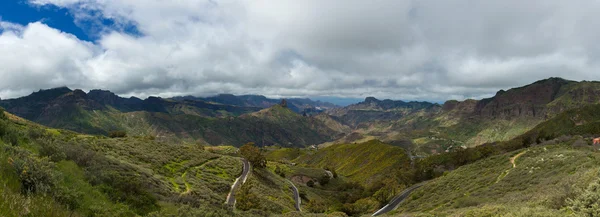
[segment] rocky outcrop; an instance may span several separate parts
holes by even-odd
[[[507,91],[499,91],[494,97],[481,100],[476,104],[475,113],[482,116],[490,118],[498,118],[507,119],[523,117],[545,118],[548,113],[547,105],[555,99],[562,87],[569,84],[573,83],[573,81],[569,81],[559,78],[548,78],[523,87],[511,89]]]

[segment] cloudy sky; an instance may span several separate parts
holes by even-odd
[[[3,0],[0,7],[0,98],[8,98],[26,95],[36,90],[60,86],[85,89],[107,89],[125,96],[213,95],[217,93],[260,94],[271,96],[327,96],[361,98],[368,96],[396,99],[440,101],[447,99],[479,98],[492,95],[498,90],[522,85],[553,76],[576,80],[600,80],[600,0],[530,0],[526,1],[508,0],[413,0],[206,0]]]

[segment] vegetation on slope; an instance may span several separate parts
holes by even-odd
[[[19,119],[10,119],[3,114],[0,118],[0,190],[3,198],[0,202],[0,215],[5,216],[137,216],[231,216],[237,214],[223,204],[232,182],[241,172],[241,161],[235,157],[212,153],[195,144],[177,144],[161,143],[148,138],[135,137],[117,138],[83,135],[63,130],[48,129]],[[253,216],[253,213],[243,213],[247,216]]]
[[[313,154],[309,154],[302,156],[295,161],[301,164],[312,167],[323,168],[327,167],[334,168],[340,174],[360,183],[367,184],[371,184],[376,180],[387,174],[393,173],[398,168],[410,168],[410,158],[402,148],[389,145],[376,140],[372,140],[364,143],[350,144],[341,144],[329,146],[318,151]]]
[[[493,156],[483,160],[457,169],[429,182],[415,192],[399,207],[398,212],[419,216],[439,215],[444,216],[487,216],[491,215],[510,216],[565,216],[572,212],[569,208],[568,199],[577,197],[576,190],[585,187],[592,181],[598,178],[600,165],[600,154],[596,152],[590,152],[590,148],[575,148],[571,146],[577,139],[564,142],[558,145],[542,146],[537,146],[500,155]],[[521,153],[514,161],[514,167],[510,159]]]

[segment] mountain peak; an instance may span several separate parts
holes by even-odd
[[[374,97],[366,97],[364,101],[365,103],[378,102],[380,101],[376,98]]]
[[[551,77],[546,79],[545,79],[534,82],[533,84],[548,83],[568,83],[573,81],[568,80],[558,77]]]
[[[90,95],[99,96],[108,96],[117,95],[112,92],[107,90],[97,89],[93,89],[95,90],[90,90],[88,94]]]
[[[73,95],[79,97],[85,97],[87,95],[83,90],[79,89],[76,89],[72,91]]]

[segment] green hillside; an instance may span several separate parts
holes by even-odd
[[[118,138],[111,138],[78,134],[70,131],[52,129],[39,126],[11,115],[1,115],[0,120],[0,159],[0,190],[3,198],[0,202],[0,215],[5,216],[162,216],[231,216],[237,214],[223,205],[231,184],[241,172],[241,161],[236,157],[209,152],[196,144],[175,144],[158,142],[149,138],[136,137]],[[243,215],[255,215],[249,212]]]
[[[407,214],[411,216],[556,216],[567,216],[573,214],[567,199],[576,199],[579,191],[585,188],[592,182],[599,178],[600,166],[600,152],[591,152],[589,148],[572,148],[573,143],[578,140],[574,137],[572,140],[549,146],[537,146],[491,157],[466,166],[461,167],[440,177],[430,181],[411,195],[392,215]]]
[[[81,90],[72,90],[65,87],[46,90],[41,90],[30,95],[16,99],[0,100],[0,106],[4,106],[7,110],[29,120],[52,127],[71,130],[81,133],[100,135],[106,135],[114,131],[124,131],[130,135],[155,137],[162,141],[173,142],[195,142],[213,145],[230,145],[237,146],[249,142],[254,142],[260,145],[277,145],[289,147],[303,147],[307,145],[317,144],[329,141],[338,136],[339,132],[332,129],[318,119],[303,116],[287,108],[277,105],[263,109],[257,107],[230,105],[191,99],[176,100],[153,97],[143,100],[136,98],[122,98],[108,91],[93,90],[86,94]],[[317,102],[297,99],[298,102],[302,101],[308,106]]]
[[[340,174],[360,183],[366,184],[370,184],[388,174],[395,172],[397,168],[406,168],[410,167],[410,158],[402,148],[389,145],[376,140],[372,140],[364,143],[346,144],[339,144],[330,146],[322,149],[314,153],[310,153],[299,157],[294,161],[310,167],[324,168],[326,167],[335,169]]]

